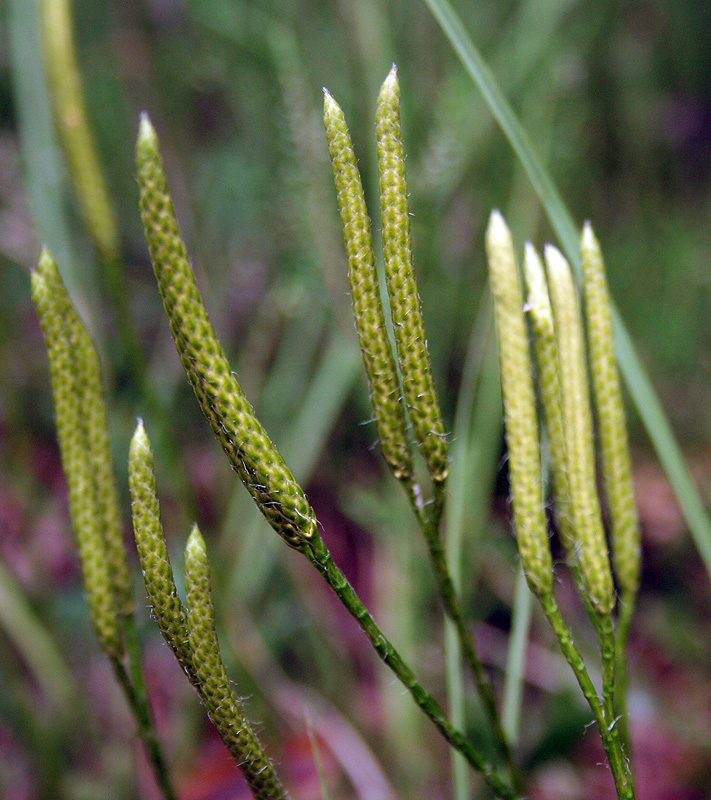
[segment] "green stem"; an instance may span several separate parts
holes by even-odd
[[[608,721],[608,716],[587,671],[580,653],[574,643],[569,629],[562,616],[553,593],[539,596],[541,604],[558,640],[565,658],[572,669],[595,718],[610,765],[619,800],[636,800],[629,764],[623,752],[614,717]]]
[[[462,754],[473,768],[481,774],[484,780],[496,795],[503,800],[515,800],[519,795],[505,783],[497,769],[482,756],[450,722],[437,702],[424,688],[381,630],[343,573],[334,562],[328,549],[321,539],[312,539],[309,548],[302,551],[309,560],[315,566],[368,637],[379,656],[408,690],[416,703],[434,724],[448,743]]]
[[[627,660],[626,649],[634,607],[634,593],[624,592],[620,598],[617,622],[617,634],[615,644],[616,649],[615,702],[615,709],[619,734],[623,749],[632,764],[632,748],[627,703]]]
[[[418,513],[441,597],[446,613],[455,627],[464,658],[474,680],[476,688],[492,729],[492,734],[497,748],[511,774],[515,786],[518,791],[523,791],[523,778],[515,761],[502,725],[493,688],[476,649],[475,643],[465,619],[449,569],[440,531],[440,527],[446,495],[444,483],[433,483],[434,495],[429,515],[425,517]]]
[[[145,682],[141,659],[141,650],[134,618],[132,616],[124,618],[124,627],[129,666],[128,671],[120,661],[112,659],[113,668],[138,727],[138,735],[144,744],[151,767],[158,786],[165,800],[177,800],[177,796],[171,782],[162,749],[156,732]]]
[[[598,614],[596,624],[600,640],[602,669],[603,710],[607,720],[607,725],[617,727],[618,719],[616,704],[616,641],[613,620],[611,614]]]

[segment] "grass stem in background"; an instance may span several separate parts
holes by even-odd
[[[470,469],[470,449],[484,438],[476,435],[479,431],[471,432],[475,427],[472,417],[489,411],[479,394],[475,403],[475,391],[478,381],[484,372],[483,366],[486,331],[491,322],[490,307],[485,304],[479,308],[468,344],[458,396],[453,426],[451,451],[452,467],[448,482],[449,497],[443,532],[447,558],[455,591],[461,593],[462,586],[463,546],[465,531],[465,513],[478,504],[472,497],[473,492],[486,493],[486,482],[470,480],[475,471]],[[466,724],[464,709],[464,683],[462,649],[456,626],[450,619],[445,618],[444,642],[448,698],[450,715],[454,724],[461,728]],[[469,777],[466,763],[460,753],[452,752],[452,779],[454,800],[467,800],[470,795]],[[491,425],[487,425],[486,430],[493,430],[500,413],[498,408]],[[493,385],[499,385],[497,372]]]
[[[528,586],[523,569],[518,567],[512,611],[511,634],[508,646],[503,701],[502,724],[508,740],[513,746],[518,742],[520,730],[521,711],[525,681],[525,674],[528,637],[533,604],[533,596]]]
[[[78,688],[71,671],[50,633],[37,616],[27,597],[11,572],[0,561],[0,627],[21,656],[26,667],[51,707],[52,713],[62,720],[70,721],[79,701]]]

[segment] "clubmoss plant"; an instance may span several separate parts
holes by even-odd
[[[423,532],[444,608],[454,624],[465,659],[489,720],[486,752],[455,726],[379,626],[332,557],[305,492],[261,424],[229,364],[203,303],[174,211],[156,134],[146,114],[141,117],[136,147],[141,217],[158,287],[178,354],[201,410],[240,479],[273,530],[318,571],[368,637],[370,643],[446,741],[476,770],[496,797],[511,800],[525,795],[518,765],[501,727],[495,693],[475,648],[471,630],[454,587],[441,538],[449,460],[446,430],[435,389],[413,261],[397,73],[393,66],[378,95],[376,117],[384,275],[388,301],[383,309],[369,217],[345,114],[324,89],[324,119],[344,237],[355,319],[383,455],[392,473],[406,489],[417,524]],[[585,282],[586,340],[578,297],[568,263],[554,247],[545,248],[546,271],[530,244],[524,260],[531,334],[529,338],[521,282],[511,234],[501,214],[492,213],[485,241],[496,315],[516,542],[527,581],[539,601],[589,704],[603,742],[619,797],[634,800],[634,791],[624,719],[625,641],[639,577],[639,537],[612,333],[612,320],[600,249],[588,225],[583,232],[581,247]],[[165,798],[175,797],[153,728],[141,671],[130,574],[123,544],[98,355],[49,254],[43,252],[31,286],[47,345],[63,461],[92,620],[136,718]],[[229,682],[218,644],[206,543],[195,525],[185,547],[185,603],[178,595],[161,522],[151,445],[140,420],[130,445],[129,476],[134,534],[146,590],[158,627],[206,707],[207,712],[258,800],[275,800],[289,796],[247,719],[242,703]],[[102,259],[116,265],[119,242],[85,116],[66,0],[42,0],[46,63],[57,120],[78,194]],[[556,578],[546,518],[538,400],[550,447],[557,525],[600,640],[603,692],[597,692],[556,601]],[[596,485],[595,432],[589,394],[589,366],[611,524],[612,560],[622,599],[618,604]],[[395,345],[390,342],[385,312],[390,314]],[[538,398],[531,349],[538,367]]]
[[[578,566],[585,600],[591,606],[593,622],[599,634],[602,662],[603,702],[609,725],[617,718],[615,679],[615,640],[612,614],[616,604],[616,598],[597,488],[596,462],[585,337],[579,300],[569,264],[555,247],[548,244],[544,250],[557,335],[561,376],[562,402],[571,513]]]
[[[514,798],[518,794],[497,768],[454,727],[432,695],[425,689],[382,631],[333,559],[318,530],[316,520],[303,492],[259,422],[229,366],[203,305],[179,230],[162,164],[157,137],[147,118],[142,116],[137,143],[137,158],[142,218],[157,281],[178,352],[203,414],[255,502],[272,526],[289,545],[303,554],[321,574],[366,634],[378,654],[408,690],[416,703],[435,725],[442,735],[482,776],[499,798]]]
[[[377,101],[376,124],[385,275],[403,392],[396,395],[392,386],[398,379],[380,305],[375,264],[360,176],[343,112],[327,92],[324,107],[324,120],[349,262],[356,326],[359,331],[361,348],[369,377],[376,422],[388,431],[388,450],[409,453],[409,442],[403,425],[405,404],[432,482],[433,497],[428,509],[423,507],[419,486],[405,480],[413,508],[424,535],[445,611],[454,624],[466,663],[472,675],[490,724],[495,745],[507,765],[515,785],[520,788],[521,781],[502,726],[492,686],[480,659],[454,587],[440,532],[445,496],[445,483],[449,470],[448,445],[432,375],[421,307],[413,266],[407,189],[400,118],[400,92],[394,65],[381,87]],[[373,354],[384,348],[382,362],[388,361],[388,369],[371,376]],[[359,284],[362,271],[368,275],[368,303],[356,302],[362,295]],[[368,230],[367,248],[363,246],[362,229]],[[387,385],[380,380],[387,373]],[[377,340],[377,349],[370,345]]]
[[[627,751],[631,749],[626,701],[626,659],[624,654],[640,579],[641,565],[640,532],[633,486],[631,464],[613,332],[611,305],[600,246],[589,222],[584,226],[581,238],[581,256],[590,366],[600,444],[601,469],[610,517],[610,539],[615,575],[620,592],[619,612],[617,622],[616,662],[612,704],[620,721],[620,734]]]
[[[412,256],[409,205],[400,117],[400,90],[394,64],[380,90],[376,114],[376,128],[380,189],[382,232],[385,272],[396,344],[403,383],[404,396],[413,426],[415,436],[434,482],[443,484],[449,472],[449,462],[447,440],[433,380],[420,300],[415,279]]]
[[[590,706],[606,750],[619,798],[634,798],[634,789],[626,737],[619,729],[619,713],[623,706],[624,650],[615,639],[613,613],[616,601],[596,486],[596,465],[588,385],[586,349],[579,304],[570,269],[562,255],[550,245],[546,247],[547,279],[535,250],[527,244],[524,267],[529,293],[527,305],[537,357],[540,394],[549,436],[561,537],[567,549],[600,640],[603,690],[601,699],[557,605],[544,511],[535,396],[518,270],[510,234],[500,214],[493,211],[487,233],[490,280],[496,313],[514,520],[521,559],[529,584],[536,594]],[[609,302],[598,293],[599,303]]]
[[[414,475],[401,388],[396,365],[388,337],[380,295],[369,217],[367,212],[360,174],[345,118],[341,108],[328,92],[324,89],[324,120],[348,260],[348,270],[352,301],[361,352],[366,370],[382,452],[395,477],[410,486],[414,479]]]
[[[90,336],[69,297],[56,264],[48,251],[42,250],[37,268],[32,274],[32,295],[43,332],[48,355],[62,462],[69,490],[70,509],[91,617],[102,649],[110,660],[138,726],[158,783],[166,800],[172,800],[175,796],[153,723],[141,663],[141,652],[133,615],[134,604],[131,579],[122,538],[99,359]]]
[[[141,215],[158,285],[179,355],[203,413],[237,473],[270,524],[293,547],[301,549],[316,533],[316,519],[307,498],[259,421],[233,373],[212,326],[197,286],[180,233],[163,168],[157,137],[148,117],[144,115],[141,119],[136,148],[140,194]]]
[[[219,734],[244,776],[256,800],[279,800],[289,797],[251,726],[246,719],[243,706],[230,684],[220,653],[215,627],[212,593],[205,543],[197,527],[193,527],[186,546],[185,557],[186,606],[181,602],[175,584],[160,517],[151,444],[140,419],[131,441],[129,457],[129,481],[131,493],[134,533],[147,594],[161,633],[201,698]]]

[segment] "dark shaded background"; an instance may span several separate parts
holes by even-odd
[[[355,345],[335,201],[320,119],[323,85],[346,110],[369,197],[374,200],[374,109],[377,90],[393,61],[399,65],[416,262],[435,370],[447,426],[452,429],[469,344],[485,293],[483,230],[491,207],[503,209],[519,243],[550,239],[548,224],[518,163],[424,4],[399,0],[149,0],[141,3],[77,0],[77,41],[91,118],[123,234],[124,290],[171,433],[155,453],[165,521],[177,563],[191,520],[199,520],[212,555],[224,653],[233,677],[296,797],[320,797],[308,729],[316,733],[333,797],[448,797],[451,778],[445,749],[308,567],[279,545],[246,499],[198,412],[172,347],[140,229],[132,152],[138,113],[147,109],[158,131],[181,224],[212,319],[246,390],[271,434],[306,484],[335,556],[426,683],[444,697],[441,616],[422,544],[399,490],[382,466]],[[583,3],[572,0],[477,0],[455,4],[541,154],[577,222],[592,219],[605,251],[612,291],[707,499],[711,490],[709,461],[711,362],[709,255],[711,251],[711,6],[691,0]],[[36,644],[32,630],[7,624],[13,607],[0,595],[0,797],[122,798],[155,796],[126,709],[90,630],[68,519],[66,492],[57,450],[45,352],[29,296],[29,272],[44,241],[51,247],[104,355],[118,478],[128,522],[126,454],[136,415],[158,430],[119,344],[115,308],[82,223],[50,126],[41,84],[34,1],[8,0],[0,12],[0,557],[22,589],[62,660],[33,671],[23,649]],[[709,583],[672,494],[633,412],[631,430],[645,547],[644,585],[630,647],[632,711],[640,800],[711,796],[711,635],[708,624]],[[531,775],[531,798],[612,798],[596,735],[544,624],[534,616],[520,749]],[[184,800],[242,797],[246,790],[140,600],[139,613],[159,725]],[[470,520],[486,536],[465,540],[464,578],[469,611],[497,686],[501,681],[516,564],[508,528],[499,413],[493,402],[487,473],[475,477],[494,514]],[[564,575],[560,594],[593,661],[594,642]],[[479,710],[470,709],[474,737]]]

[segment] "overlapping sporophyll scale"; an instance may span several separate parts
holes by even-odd
[[[540,596],[553,592],[553,570],[548,538],[541,474],[539,435],[528,338],[523,312],[523,297],[511,235],[501,215],[495,211],[491,216],[486,235],[486,242],[491,288],[494,299],[500,354],[502,391],[505,411],[505,421],[514,517],[519,551],[527,579],[533,591]]]
[[[596,482],[596,463],[584,333],[578,297],[569,264],[555,247],[547,245],[544,252],[557,332],[568,477],[571,501],[570,507],[575,533],[576,552],[586,593],[595,608],[602,613],[609,613],[614,607],[615,595]]]
[[[421,306],[413,269],[408,194],[400,117],[400,90],[394,65],[379,92],[376,114],[376,129],[380,185],[381,218],[385,271],[396,343],[403,381],[404,394],[416,437],[433,479],[439,482],[446,480],[449,469],[448,446],[433,380]]]
[[[381,88],[376,115],[382,230],[386,281],[402,382],[401,386],[388,336],[381,302],[369,220],[357,163],[343,112],[328,92],[324,93],[324,119],[349,265],[349,274],[356,325],[369,383],[382,450],[396,477],[409,481],[413,476],[403,397],[412,422],[414,435],[433,481],[442,483],[447,477],[449,466],[447,441],[433,382],[426,337],[412,263],[408,199],[400,121],[399,92],[394,66]]]
[[[398,479],[407,481],[412,480],[413,470],[397,368],[387,334],[384,314],[380,297],[372,237],[359,170],[343,111],[328,92],[324,90],[324,119],[348,261],[349,280],[359,342],[368,378],[380,444],[385,459]]]
[[[610,517],[612,552],[617,580],[623,592],[634,596],[639,585],[641,564],[640,553],[640,534],[633,486],[631,465],[619,376],[615,354],[612,313],[602,254],[591,226],[586,223],[581,240],[581,256],[585,307],[588,330],[590,365],[600,441],[602,469]]]
[[[212,326],[198,289],[179,230],[162,164],[157,136],[146,115],[141,119],[137,143],[137,159],[142,219],[158,285],[179,355],[201,408],[233,466],[260,509],[272,526],[292,547],[301,548],[317,533],[316,518],[304,493],[259,421],[232,371]]]
[[[91,616],[104,652],[113,659],[121,658],[124,648],[122,636],[124,618],[133,613],[132,585],[123,544],[98,356],[87,330],[72,304],[55,263],[50,254],[43,249],[37,269],[32,272],[32,297],[38,313],[48,352],[57,426],[63,465],[69,489],[70,509],[78,547]]]
[[[220,655],[216,631],[208,561],[204,542],[198,528],[194,526],[187,543],[185,561],[186,609],[182,604],[176,588],[160,517],[151,445],[140,419],[131,442],[129,457],[129,474],[134,532],[148,598],[162,634],[202,699],[218,732],[240,767],[256,798],[260,800],[279,800],[288,796],[273,767],[246,718],[241,702],[232,688]]]
[[[549,440],[558,523],[562,541],[581,578],[586,597],[597,612],[606,616],[615,608],[615,593],[597,490],[592,412],[590,404],[585,336],[579,301],[569,264],[557,249],[549,245],[544,252],[548,276],[533,246],[527,245],[523,269],[529,293],[525,308],[530,317],[538,370],[538,387]],[[515,522],[523,564],[533,589],[549,591],[542,571],[551,569],[547,537],[541,535],[542,494],[538,457],[539,447],[528,340],[520,295],[519,280],[511,236],[499,212],[493,212],[487,234],[491,288],[495,300]],[[626,432],[614,347],[611,310],[600,250],[588,224],[581,239],[590,370],[601,444],[604,482],[611,516],[611,541],[619,587],[631,598],[639,584],[639,537]],[[531,529],[539,534],[531,541]]]

